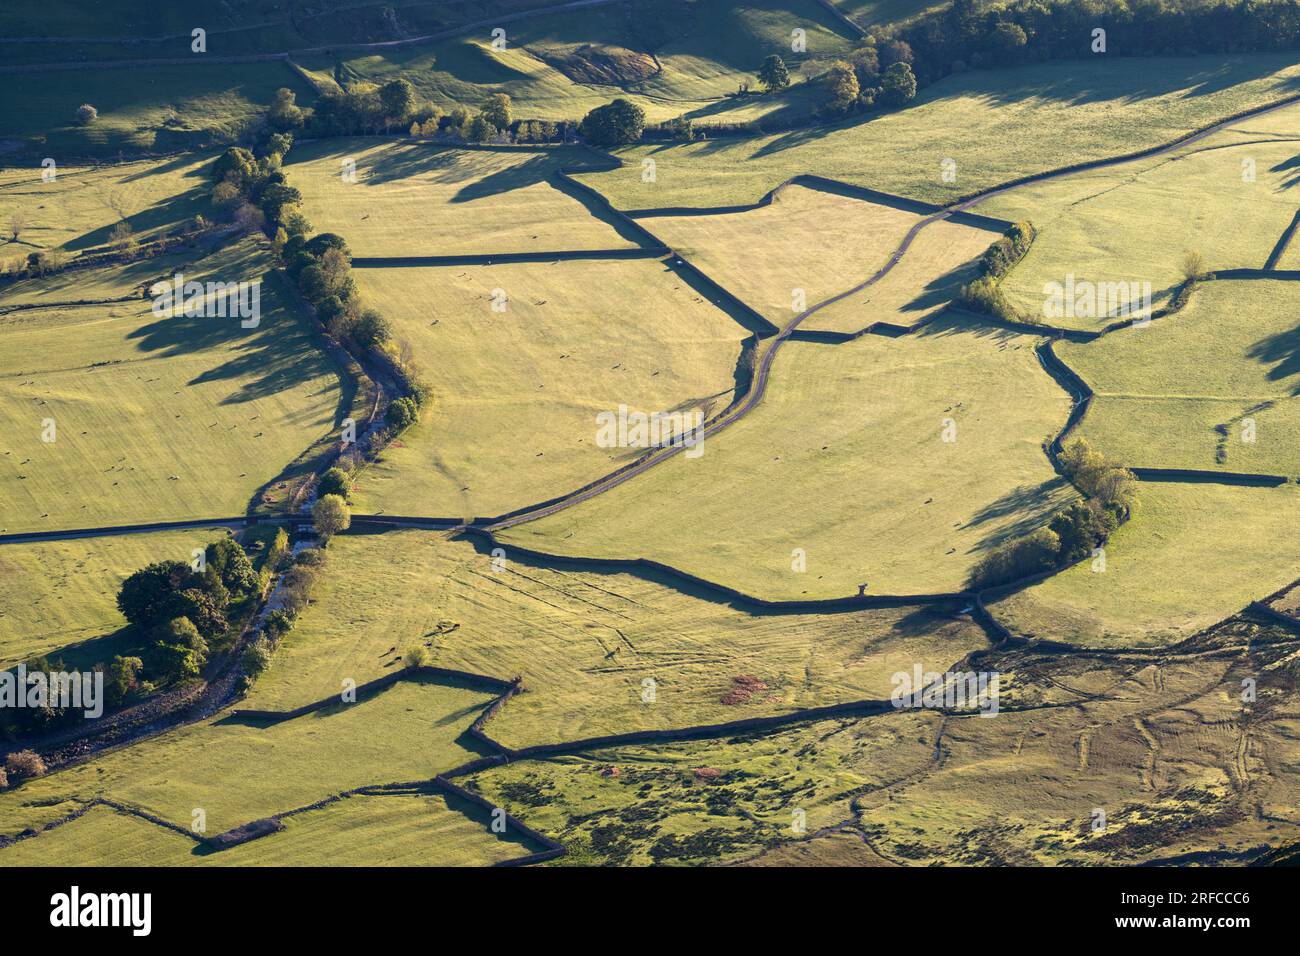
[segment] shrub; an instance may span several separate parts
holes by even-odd
[[[909,63],[898,61],[887,67],[881,76],[881,91],[878,98],[882,104],[888,106],[901,106],[912,100],[916,96],[917,86],[916,80]]]
[[[0,789],[8,788],[9,784],[7,773],[4,768],[0,767]]]
[[[78,123],[82,125],[88,125],[96,121],[98,117],[98,111],[92,104],[83,104],[76,110],[76,118]]]
[[[403,652],[403,663],[408,668],[414,668],[427,666],[430,658],[428,649],[421,645],[417,644],[409,647]]]
[[[139,676],[143,668],[143,661],[138,657],[125,657],[117,655],[105,671],[106,692],[108,703],[113,706],[119,706],[140,688]]]
[[[241,662],[244,672],[253,678],[262,673],[271,660],[272,652],[271,644],[264,635],[259,635],[256,639],[249,643],[241,657]]]
[[[41,756],[33,750],[26,749],[9,754],[5,763],[5,768],[8,776],[18,782],[28,779],[43,776],[47,771],[47,767]]]
[[[360,347],[368,349],[381,346],[391,338],[391,327],[385,318],[379,313],[371,308],[362,311],[350,326],[350,334]]]
[[[345,499],[349,496],[351,485],[350,475],[339,467],[330,467],[321,477],[318,482],[317,491],[319,495],[336,495]]]
[[[969,581],[971,587],[977,590],[1000,585],[1050,569],[1055,566],[1060,548],[1060,540],[1055,532],[1047,528],[1039,528],[1029,534],[1003,542],[982,558],[970,572]]]
[[[843,114],[853,107],[859,98],[860,88],[855,70],[851,64],[842,60],[836,60],[831,66],[823,78],[823,83],[826,89],[826,98],[821,107],[822,112],[831,115]]]
[[[385,420],[394,430],[400,431],[418,422],[419,418],[419,408],[413,398],[405,397],[394,400],[386,409]]]
[[[1107,459],[1103,453],[1093,449],[1086,439],[1078,438],[1063,448],[1060,457],[1062,467],[1080,489],[1088,496],[1097,499],[1102,506],[1122,515],[1130,513],[1137,505],[1136,489],[1137,480],[1133,473]]]

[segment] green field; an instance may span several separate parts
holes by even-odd
[[[1148,482],[1139,486],[1140,510],[1107,544],[1104,573],[1095,573],[1087,560],[1041,583],[989,605],[994,616],[1017,634],[1095,646],[1160,646],[1180,640],[1242,609],[1253,599],[1263,598],[1300,575],[1300,511],[1295,486],[1260,488]]]
[[[535,847],[492,833],[484,821],[468,819],[461,801],[452,806],[443,795],[417,796],[413,795],[355,796],[303,814],[287,817],[284,831],[219,852],[203,851],[192,839],[148,821],[104,806],[94,807],[82,817],[0,851],[0,864],[11,867],[64,865],[87,866],[455,866],[486,865],[533,852]]]
[[[770,205],[743,212],[703,216],[655,217],[642,220],[641,224],[677,253],[778,326],[782,326],[800,312],[865,280],[883,266],[909,229],[921,217],[913,212],[790,184],[778,192]]]
[[[344,395],[338,370],[320,349],[316,334],[286,301],[274,276],[263,281],[260,326],[244,330],[238,318],[162,317],[153,314],[149,302],[17,312],[5,317],[0,327],[0,415],[11,424],[0,454],[0,530],[11,532],[118,525],[138,522],[241,515],[259,490],[335,426]],[[184,270],[188,279],[252,282],[265,276],[269,263],[263,248],[249,240],[226,248]],[[49,420],[54,420],[54,442],[45,442]]]
[[[117,644],[116,638],[125,638],[126,622],[115,605],[116,595],[123,579],[140,568],[159,560],[190,561],[194,550],[225,534],[220,528],[18,544],[0,545],[0,664],[7,665],[74,645],[83,645],[78,652],[95,655],[105,643]],[[106,658],[102,654],[93,657],[94,663]],[[63,656],[77,657],[78,651]]]
[[[563,494],[600,477],[642,453],[640,449],[597,447],[597,414],[624,406],[648,413],[726,407],[735,389],[734,374],[745,330],[658,260],[637,260],[357,270],[354,275],[365,299],[391,319],[396,339],[407,342],[433,391],[432,403],[419,424],[384,451],[380,464],[368,468],[357,492],[358,511],[467,517],[496,515]],[[506,293],[506,312],[492,312],[494,289]]]
[[[1141,327],[1122,330],[1090,343],[1059,343],[1056,354],[1082,376],[1097,394],[1077,433],[1110,456],[1130,466],[1183,468],[1300,475],[1300,412],[1295,399],[1300,383],[1296,352],[1300,283],[1264,280],[1219,280],[1200,284],[1184,311]]]
[[[197,63],[113,69],[81,69],[6,75],[0,98],[0,140],[16,141],[33,165],[46,155],[69,162],[85,157],[118,157],[120,152],[165,152],[233,141],[271,101],[277,88],[287,87],[296,91],[300,103],[307,104],[315,97],[313,89],[283,62],[240,64],[236,71],[229,64]],[[76,111],[85,102],[97,107],[99,118],[88,126],[77,125]]]
[[[354,705],[340,705],[272,726],[262,727],[227,718],[199,723],[26,783],[0,794],[0,832],[15,833],[34,821],[53,821],[73,808],[71,801],[101,796],[146,810],[169,821],[189,828],[195,808],[205,810],[207,835],[214,835],[252,820],[310,804],[334,794],[361,786],[428,779],[479,755],[457,739],[492,697],[488,693],[430,682],[402,682]]]
[[[335,232],[345,237],[353,254],[360,257],[453,255],[626,248],[637,246],[626,228],[598,218],[583,203],[557,188],[551,179],[558,169],[591,167],[593,155],[577,149],[559,148],[550,151],[452,149],[411,142],[360,140],[324,140],[293,151],[289,176],[304,195],[304,213],[319,232]],[[354,160],[356,182],[346,181],[340,174],[344,160]]]
[[[10,224],[16,216],[25,222],[19,242],[8,241],[0,248],[0,259],[26,254],[39,248],[62,248],[74,253],[109,243],[112,228],[125,220],[137,240],[146,241],[187,223],[199,215],[213,216],[207,193],[210,185],[204,169],[211,160],[210,154],[169,160],[150,160],[96,167],[77,166],[57,167],[54,182],[42,182],[40,168],[0,170],[0,220],[8,240]]]
[[[1069,177],[994,197],[977,207],[983,212],[1010,219],[1031,219],[1039,232],[1027,256],[1012,271],[1002,286],[1013,304],[1030,317],[1061,327],[1100,329],[1117,318],[1108,303],[1090,309],[1086,302],[1064,315],[1050,316],[1044,311],[1045,283],[1065,283],[1068,274],[1080,281],[1150,283],[1153,306],[1164,305],[1183,279],[1182,260],[1190,250],[1202,254],[1206,271],[1237,268],[1261,268],[1294,215],[1296,200],[1292,163],[1298,147],[1295,139],[1262,140],[1249,119],[1238,128],[1227,130],[1176,154]],[[1300,108],[1292,107],[1275,114],[1280,118],[1300,119]],[[1247,166],[1253,162],[1253,179]]]
[[[977,259],[997,237],[997,233],[946,220],[928,223],[917,235],[899,262],[876,283],[811,315],[800,325],[800,329],[855,333],[878,321],[911,327],[958,297],[962,285],[975,277]]]
[[[1066,418],[1070,400],[1038,366],[1035,337],[935,322],[919,334],[893,339],[870,335],[841,345],[791,344],[777,357],[764,403],[720,435],[704,440],[704,454],[693,461],[679,454],[641,477],[575,507],[507,530],[505,539],[541,551],[588,556],[654,559],[768,600],[853,596],[864,581],[870,594],[921,594],[961,590],[971,567],[984,552],[1009,536],[1035,527],[1072,496],[1041,450]],[[806,552],[807,572],[792,572],[794,548]],[[943,440],[946,419],[956,424],[955,442]]]
[[[1124,59],[1117,62],[1071,61],[954,75],[924,89],[907,109],[841,124],[753,138],[672,145],[643,144],[619,151],[625,168],[578,177],[607,195],[617,208],[632,209],[671,206],[706,206],[750,203],[790,176],[808,172],[940,204],[1030,173],[1155,146],[1233,113],[1279,99],[1291,92],[1300,69],[1284,54],[1235,57]],[[658,171],[655,183],[641,182],[641,162],[654,157]],[[956,182],[943,182],[940,163],[949,157],[957,162]]]
[[[929,669],[943,669],[986,643],[979,627],[945,609],[876,610],[833,615],[754,615],[630,575],[547,569],[510,560],[495,568],[491,555],[437,533],[402,529],[378,534],[350,534],[336,539],[317,599],[286,639],[252,693],[249,706],[284,710],[338,692],[345,677],[360,682],[389,673],[412,644],[429,644],[435,665],[502,677],[523,676],[526,692],[510,701],[488,727],[493,737],[515,747],[642,729],[661,729],[767,715],[855,700],[888,698],[893,674],[922,660]],[[762,691],[724,701],[739,677],[762,681]],[[654,700],[642,700],[646,680],[654,681]]]

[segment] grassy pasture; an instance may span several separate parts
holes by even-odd
[[[792,343],[777,358],[763,404],[718,436],[704,440],[704,454],[693,461],[678,455],[633,481],[567,510],[507,530],[505,539],[543,551],[604,557],[652,558],[769,600],[852,596],[865,581],[871,594],[917,594],[959,590],[980,554],[1009,536],[1036,527],[1072,494],[1050,467],[1041,446],[1066,420],[1069,399],[1038,365],[1034,337],[935,322],[919,334],[895,338],[868,336],[840,345]],[[806,551],[807,573],[793,573],[794,548]],[[956,424],[956,442],[942,440],[948,418]]]
[[[358,139],[315,142],[293,151],[290,177],[304,195],[304,212],[319,232],[334,232],[345,236],[354,255],[363,257],[448,255],[627,248],[637,246],[626,228],[598,218],[582,203],[549,182],[556,170],[591,166],[592,155],[576,148],[542,151],[453,149],[406,141]],[[356,183],[345,182],[340,174],[345,158],[356,162]]]
[[[807,308],[864,280],[882,266],[920,216],[912,212],[791,184],[777,193],[770,205],[743,212],[703,216],[658,217],[641,220],[645,227],[675,251],[778,326],[784,325],[801,310],[794,308],[794,290],[802,288]]]
[[[353,797],[284,820],[284,831],[220,852],[199,852],[193,840],[140,818],[104,806],[93,808],[81,818],[0,851],[0,865],[12,866],[466,866],[490,864],[532,852],[534,847],[491,832],[486,823],[466,816],[460,800],[453,805],[441,794],[428,796],[394,795]]]
[[[383,82],[399,76],[410,81],[424,98],[445,107],[461,104],[476,106],[491,93],[504,92],[511,96],[518,116],[531,119],[576,120],[593,108],[621,95],[643,106],[651,123],[686,114],[707,122],[717,112],[730,121],[737,110],[752,118],[773,111],[807,112],[812,100],[804,97],[729,97],[744,81],[754,85],[754,73],[768,53],[781,53],[793,70],[807,62],[809,71],[820,69],[815,63],[849,50],[849,30],[813,0],[752,0],[739,7],[724,0],[659,0],[655,2],[599,7],[533,18],[504,25],[508,39],[505,49],[492,49],[489,30],[411,47],[379,51],[345,52],[342,56],[304,55],[299,62],[314,73],[341,79],[344,83]],[[799,27],[807,32],[808,55],[791,54],[791,31]]]
[[[257,329],[241,329],[239,318],[155,317],[148,301],[89,307],[40,309],[9,314],[0,325],[0,415],[10,424],[0,456],[0,528],[13,532],[244,514],[253,495],[335,425],[344,392],[332,361],[320,349],[314,334],[271,277],[262,284],[261,321]],[[184,271],[191,280],[259,280],[269,267],[265,252],[250,241],[221,250]],[[48,419],[55,421],[55,442],[43,441]]]
[[[0,228],[9,240],[9,225],[16,215],[27,222],[18,242],[9,241],[0,246],[0,258],[25,255],[39,248],[61,248],[75,253],[109,243],[111,229],[123,220],[131,226],[135,237],[143,242],[172,230],[199,215],[213,215],[208,196],[210,184],[205,171],[211,155],[163,160],[145,160],[117,165],[58,167],[54,182],[42,182],[40,167],[0,169]]]
[[[0,140],[22,140],[24,157],[37,161],[47,155],[70,162],[81,157],[113,157],[121,151],[175,151],[230,141],[270,103],[277,88],[293,88],[300,104],[308,105],[314,97],[313,89],[283,62],[231,64],[203,63],[110,69],[86,69],[6,75],[0,94]],[[99,110],[99,118],[87,127],[76,124],[76,110],[88,101]]]
[[[956,298],[962,285],[974,278],[976,260],[997,237],[997,233],[941,219],[926,226],[916,236],[901,260],[878,282],[810,316],[800,325],[800,329],[854,333],[877,321],[909,327]]]
[[[597,414],[624,405],[647,412],[695,409],[712,401],[720,411],[732,398],[736,364],[745,330],[658,260],[602,260],[458,267],[363,269],[354,273],[364,297],[392,320],[396,337],[407,342],[435,392],[420,424],[403,435],[363,477],[357,492],[358,510],[408,514],[471,517],[501,514],[575,489],[643,453],[643,449],[597,447]],[[508,295],[506,312],[493,313],[490,297],[497,288]]]
[[[1200,284],[1183,311],[1145,326],[1122,330],[1090,343],[1059,343],[1056,353],[1091,385],[1097,395],[1078,432],[1110,455],[1131,466],[1213,469],[1292,475],[1300,473],[1300,414],[1295,397],[1300,387],[1300,367],[1296,357],[1300,334],[1300,283],[1262,280],[1218,280]],[[1244,418],[1254,422],[1253,442],[1247,429]]]
[[[127,623],[114,604],[119,586],[128,575],[154,561],[169,559],[189,562],[193,548],[201,548],[226,533],[223,529],[196,529],[181,531],[18,544],[0,545],[0,665],[7,665],[74,645],[82,645],[62,654],[70,662],[85,654],[93,663],[123,652],[115,647],[105,655],[103,645],[126,636]]]
[[[898,609],[827,615],[754,615],[634,576],[532,566],[510,560],[496,569],[489,554],[431,531],[397,530],[373,534],[351,534],[335,539],[318,594],[254,687],[249,706],[284,710],[338,692],[345,677],[361,682],[389,673],[409,646],[429,644],[436,665],[506,678],[521,674],[527,692],[511,700],[492,720],[490,734],[514,747],[642,729],[658,729],[776,714],[844,701],[888,698],[893,674],[918,662],[940,671],[986,643],[983,632],[969,621],[941,610]],[[746,699],[723,702],[737,677],[755,677],[766,686]],[[643,682],[650,678],[656,685],[654,702],[642,701]]]
[[[67,812],[70,800],[103,796],[147,810],[164,819],[188,827],[195,807],[206,811],[207,833],[215,834],[258,818],[309,804],[339,792],[364,785],[427,779],[477,756],[457,739],[492,697],[480,691],[422,681],[400,683],[354,705],[341,705],[276,725],[262,727],[221,719],[192,725],[29,782],[0,796],[0,832],[15,833],[33,821],[57,818]]]
[[[622,208],[748,204],[793,174],[812,173],[938,203],[1035,172],[1153,146],[1241,110],[1266,103],[1293,92],[1300,68],[1282,54],[1232,57],[1180,57],[1059,62],[1007,70],[975,71],[950,77],[924,90],[909,108],[828,128],[807,129],[742,140],[710,140],[686,144],[645,144],[619,151],[625,168],[580,176]],[[641,160],[648,155],[657,160],[657,182],[641,182]],[[949,157],[958,163],[955,183],[943,183],[940,164]]]
[[[1013,304],[1029,315],[1060,326],[1099,330],[1117,317],[1098,307],[1098,315],[1079,314],[1047,318],[1044,314],[1045,282],[1065,283],[1069,273],[1079,282],[1149,282],[1155,307],[1165,304],[1183,280],[1182,259],[1189,250],[1202,253],[1207,271],[1236,268],[1262,268],[1295,213],[1298,192],[1292,166],[1300,152],[1300,140],[1269,142],[1242,138],[1235,132],[1220,134],[1170,158],[1149,160],[1038,185],[992,199],[979,210],[1012,219],[1029,218],[1040,230],[1031,249],[1002,285]],[[1243,181],[1243,162],[1255,163],[1255,180]],[[1285,111],[1300,120],[1300,107]]]
[[[1177,641],[1242,609],[1251,600],[1266,596],[1297,577],[1300,566],[1300,513],[1295,485],[1259,488],[1148,482],[1140,487],[1140,512],[1107,543],[1105,573],[1094,573],[1090,562],[1084,562],[1030,588],[997,601],[990,610],[1015,633],[1094,646],[1157,646]]]

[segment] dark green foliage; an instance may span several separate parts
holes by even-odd
[[[906,62],[896,62],[885,69],[881,77],[881,90],[878,101],[885,106],[896,107],[904,105],[915,97],[917,88],[916,80],[911,68]]]
[[[258,577],[248,556],[238,542],[231,538],[223,538],[212,543],[206,548],[205,559],[207,568],[218,576],[222,584],[230,593],[241,597],[255,590],[258,586]]]
[[[980,559],[970,573],[969,580],[971,588],[980,589],[1001,585],[1048,570],[1056,566],[1057,556],[1060,550],[1060,540],[1055,532],[1047,528],[1040,528],[1024,536],[1005,541]]]
[[[349,475],[339,467],[332,467],[323,474],[318,482],[317,491],[318,495],[335,494],[347,498],[351,488],[351,481]]]
[[[385,318],[379,313],[372,309],[365,309],[357,317],[350,326],[350,336],[363,348],[372,348],[383,345],[391,336],[391,328]]]
[[[389,405],[385,415],[386,421],[395,431],[400,431],[418,422],[419,418],[419,408],[412,398],[398,398]]]
[[[174,593],[192,586],[198,580],[198,576],[189,565],[178,561],[164,561],[152,564],[128,577],[119,590],[117,606],[127,620],[135,625],[151,625],[159,621],[165,603]]]
[[[1095,548],[1101,546],[1115,530],[1118,524],[1115,515],[1095,500],[1074,503],[1068,508],[1056,514],[1049,524],[1050,530],[1057,534],[1060,541],[1058,559],[1061,564],[1071,564],[1090,556]]]
[[[579,128],[583,136],[593,145],[604,148],[632,144],[640,139],[645,127],[645,114],[641,107],[626,100],[619,98],[603,106],[595,108],[584,117]]]
[[[1036,228],[1028,221],[1016,223],[1011,227],[985,251],[980,260],[980,267],[983,275],[1000,280],[1018,262],[1026,255],[1036,236]]]
[[[768,92],[784,90],[790,83],[790,77],[786,66],[782,58],[774,53],[765,58],[757,74],[758,79]]]

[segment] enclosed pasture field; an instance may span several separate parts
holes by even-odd
[[[629,483],[559,513],[507,529],[503,539],[534,549],[568,555],[654,559],[765,600],[849,598],[865,583],[868,594],[930,594],[960,591],[979,556],[1009,536],[1034,529],[1074,494],[1048,463],[1041,447],[1067,419],[1070,399],[1039,367],[1034,336],[934,322],[918,334],[895,338],[869,335],[837,346],[795,342],[778,355],[764,400],[751,414],[703,443],[703,454],[692,460],[679,454]],[[802,551],[807,571],[796,569]]]
[[[242,515],[262,488],[277,481],[302,452],[337,426],[344,410],[341,373],[320,347],[318,334],[284,295],[263,248],[247,240],[193,264],[183,274],[195,281],[261,281],[258,327],[242,329],[243,318],[155,315],[152,299],[90,307],[52,307],[11,313],[0,322],[0,412],[12,426],[0,451],[0,529],[9,532],[88,528],[144,522]]]
[[[289,173],[304,196],[304,213],[318,231],[344,235],[355,257],[407,257],[629,249],[638,246],[634,232],[610,218],[600,218],[596,202],[560,188],[554,178],[558,170],[591,167],[594,155],[572,147],[549,150],[448,148],[421,141],[356,139],[339,141],[331,138],[292,151]],[[355,181],[344,176],[346,162],[355,163]]]
[[[1159,647],[1175,643],[1243,609],[1251,600],[1264,598],[1296,578],[1300,559],[1300,510],[1296,487],[1260,488],[1207,484],[1143,482],[1139,490],[1139,511],[1106,544],[1104,571],[1094,571],[1093,561],[1084,561],[1040,583],[990,604],[991,613],[1014,633],[1096,647]]]
[[[1199,283],[1184,310],[1141,327],[1127,328],[1090,343],[1059,343],[1056,354],[1083,377],[1097,395],[1076,432],[1111,457],[1130,466],[1240,472],[1292,476],[1300,474],[1300,412],[1296,400],[1300,371],[1295,358],[1300,282],[1261,279],[1223,280]]]
[[[836,703],[887,699],[893,691],[892,676],[921,659],[929,670],[942,670],[987,643],[983,631],[949,607],[864,610],[835,615],[778,615],[730,607],[710,595],[681,590],[670,580],[494,559],[489,550],[427,530],[392,530],[381,533],[351,533],[335,540],[317,599],[284,642],[250,698],[250,707],[290,709],[335,691],[344,675],[362,681],[392,673],[413,646],[427,646],[433,665],[502,677],[522,676],[526,692],[512,699],[491,721],[487,732],[512,748],[642,729],[663,729],[780,714]],[[654,684],[653,701],[643,700],[647,680]]]
[[[200,529],[0,545],[0,665],[10,665],[38,655],[55,655],[71,659],[100,650],[104,644],[131,640],[126,622],[114,602],[122,581],[134,571],[158,560],[190,561],[194,550],[226,535],[225,529]]]
[[[598,414],[618,415],[619,406],[647,413],[721,411],[732,400],[745,329],[693,287],[686,278],[659,260],[577,260],[502,265],[372,268],[353,272],[364,297],[391,320],[396,339],[407,344],[434,393],[421,421],[385,450],[379,463],[367,468],[357,491],[358,511],[471,518],[497,515],[567,493],[605,475],[645,452],[633,447],[599,447]]]
[[[1189,57],[1127,58],[1105,62],[1078,60],[953,75],[925,89],[906,110],[825,126],[747,138],[668,144],[641,144],[617,151],[624,168],[578,176],[608,197],[618,209],[748,204],[793,175],[814,174],[942,205],[1026,175],[1157,146],[1237,112],[1276,101],[1291,93],[1299,69],[1288,55],[1205,58]],[[641,179],[642,160],[648,157],[656,161],[656,180],[650,184]],[[956,162],[954,181],[943,177],[945,158]],[[1145,95],[1132,97],[1135,84]]]

